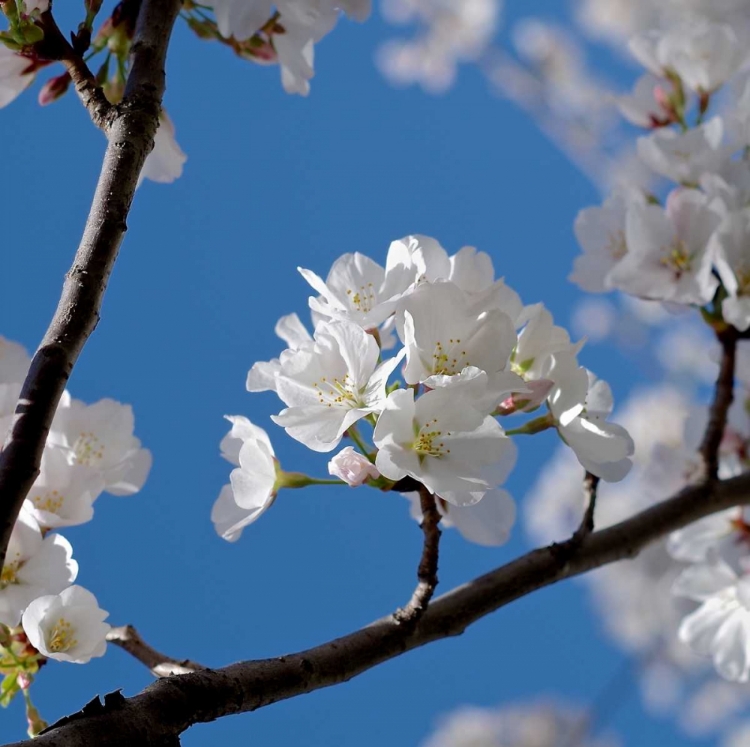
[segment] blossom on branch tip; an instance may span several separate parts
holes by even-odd
[[[91,658],[103,656],[106,650],[106,636],[110,630],[110,625],[104,622],[109,613],[100,608],[94,595],[82,587],[74,585],[55,595],[42,596],[36,599],[28,606],[23,615],[22,626],[30,642],[40,653],[49,658],[74,663],[88,663]]]

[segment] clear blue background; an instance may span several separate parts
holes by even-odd
[[[143,493],[128,499],[102,496],[93,523],[67,531],[82,569],[78,581],[95,592],[113,624],[134,623],[155,647],[214,666],[300,650],[353,630],[397,608],[412,590],[421,537],[403,499],[370,491],[333,488],[284,493],[270,512],[233,546],[217,538],[209,519],[210,508],[231,468],[217,456],[227,413],[242,413],[268,429],[285,467],[323,475],[327,459],[307,452],[267,420],[280,406],[275,396],[246,394],[243,381],[251,363],[278,355],[281,345],[272,332],[278,317],[293,310],[305,315],[308,289],[294,268],[301,264],[324,274],[339,254],[359,250],[383,262],[389,241],[412,232],[434,235],[451,251],[470,243],[491,254],[497,269],[527,302],[543,300],[563,324],[580,294],[565,279],[577,250],[571,227],[577,210],[600,199],[593,188],[514,106],[492,97],[477,70],[462,69],[457,86],[441,98],[389,87],[373,65],[374,50],[390,30],[376,13],[364,26],[343,22],[318,48],[312,94],[307,100],[283,94],[277,68],[261,68],[238,60],[222,47],[197,41],[180,23],[169,55],[167,106],[189,160],[183,178],[170,187],[146,183],[137,195],[124,245],[107,294],[101,324],[83,352],[69,385],[73,395],[89,401],[108,396],[134,405],[138,435],[154,454],[154,467]],[[417,745],[430,732],[438,715],[463,703],[491,705],[551,695],[589,704],[621,666],[623,655],[608,642],[579,585],[567,583],[530,596],[478,623],[459,638],[434,644],[379,667],[343,685],[195,729],[183,736],[186,747],[211,744],[303,747]],[[33,349],[47,327],[84,223],[105,144],[73,95],[43,110],[36,105],[34,90],[0,114],[4,168],[0,333]],[[134,694],[151,680],[142,666],[113,646],[104,658],[82,667],[51,663],[32,690],[43,714],[51,721],[118,687]],[[469,545],[451,531],[444,535],[439,578],[444,591],[527,550],[520,526],[507,546],[493,550]],[[608,724],[632,747],[685,744],[670,722],[654,720],[643,713],[634,681],[616,695],[622,703]],[[602,346],[585,351],[582,361],[608,379],[621,400],[640,371],[611,348]],[[527,445],[509,487],[520,499],[555,444],[552,439]],[[25,733],[20,701],[0,716],[0,741],[12,741]],[[509,18],[532,12],[563,17],[564,3],[509,1]]]

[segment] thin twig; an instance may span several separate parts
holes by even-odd
[[[600,478],[587,471],[584,478],[583,485],[583,489],[585,501],[585,510],[580,524],[571,539],[572,542],[579,542],[584,539],[587,535],[594,531],[595,525],[594,521],[597,496],[597,491]]]
[[[425,486],[420,484],[419,491],[422,519],[421,526],[424,536],[423,548],[417,573],[418,582],[408,603],[394,613],[394,619],[401,624],[415,624],[426,610],[438,583],[437,573],[438,569],[440,531],[439,524],[441,516],[438,510],[435,497],[429,492]]]
[[[729,327],[724,330],[717,332],[717,338],[721,344],[722,352],[719,374],[715,386],[713,399],[709,413],[709,420],[699,450],[703,458],[706,480],[716,480],[718,476],[719,462],[719,450],[726,426],[728,412],[733,400],[734,381],[736,360],[737,332],[733,327]]]
[[[618,560],[635,557],[646,545],[706,516],[734,506],[750,504],[750,473],[726,480],[689,486],[673,497],[615,525],[589,534],[567,552],[558,551],[574,540],[533,551],[433,600],[414,627],[401,625],[390,615],[347,635],[302,652],[271,659],[241,662],[227,667],[157,680],[135,697],[119,699],[115,707],[108,708],[106,701],[94,717],[82,716],[59,725],[34,740],[15,743],[6,747],[125,747],[167,744],[193,724],[209,722],[233,714],[251,711],[316,690],[345,682],[381,663],[435,641],[463,633],[468,626],[504,606],[535,591]]]
[[[45,38],[41,43],[43,52],[51,59],[56,59],[63,63],[70,77],[76,92],[95,125],[107,133],[117,112],[115,107],[107,100],[101,87],[81,55],[77,53],[61,31],[54,18],[51,9],[41,14],[37,23],[44,30]]]
[[[58,307],[47,331],[33,358],[16,407],[13,422],[0,455],[0,568],[3,564],[8,541],[21,506],[37,476],[46,438],[60,398],[83,346],[98,323],[102,299],[127,226],[126,221],[143,164],[153,146],[165,84],[164,64],[171,30],[180,8],[180,0],[144,0],[138,19],[131,50],[132,68],[126,84],[123,101],[117,108],[108,133],[109,142],[84,233],[72,266],[66,277]]]
[[[130,625],[113,627],[107,635],[107,641],[120,647],[148,668],[154,676],[158,678],[170,676],[188,674],[208,668],[191,660],[177,660],[159,652],[145,642],[136,629]]]

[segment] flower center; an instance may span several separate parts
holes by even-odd
[[[441,341],[437,341],[433,350],[430,369],[434,375],[455,375],[471,364],[466,357],[467,354],[465,350],[460,349],[461,340],[457,338],[450,338],[446,347]]]
[[[52,490],[45,493],[34,495],[31,499],[36,508],[45,511],[56,514],[59,514],[60,510],[64,504],[65,500],[65,496],[61,494],[56,490]]]
[[[23,564],[19,557],[16,559],[5,563],[0,574],[0,590],[5,589],[7,586],[18,583],[17,574],[20,568]]]
[[[684,272],[690,272],[692,257],[688,250],[683,239],[675,239],[673,243],[663,248],[664,255],[660,258],[660,264],[665,267],[673,270],[678,279]]]
[[[411,447],[417,454],[421,463],[427,456],[440,458],[450,453],[450,449],[446,449],[444,441],[442,440],[444,436],[450,436],[450,432],[444,432],[437,427],[438,419],[436,418],[427,422],[420,428],[415,424],[415,439]]]
[[[318,397],[319,403],[330,407],[334,406],[352,408],[361,407],[361,403],[356,388],[352,379],[347,372],[342,378],[329,379],[323,376],[319,382],[313,382],[312,386],[315,390]]]
[[[609,234],[606,248],[613,260],[618,260],[625,256],[627,249],[625,235],[623,230],[619,230]]]
[[[373,283],[368,283],[359,287],[359,289],[347,289],[346,293],[352,305],[356,311],[365,313],[370,311],[376,304],[376,294],[374,288]]]
[[[50,632],[48,644],[48,649],[52,652],[57,653],[62,651],[66,651],[79,644],[75,637],[75,631],[70,622],[63,617],[60,617],[55,624]]]
[[[75,443],[73,449],[78,463],[88,466],[96,466],[103,458],[105,446],[94,432],[82,432]]]

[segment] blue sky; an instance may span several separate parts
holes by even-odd
[[[308,289],[294,268],[302,264],[324,275],[340,253],[358,250],[383,263],[389,242],[411,232],[433,235],[451,252],[469,243],[491,254],[497,269],[528,303],[543,300],[563,324],[581,294],[565,280],[577,250],[571,226],[578,209],[599,200],[595,190],[515,107],[491,96],[477,71],[462,70],[457,86],[440,98],[388,86],[373,65],[374,50],[389,31],[376,14],[363,26],[345,22],[318,47],[312,93],[308,100],[284,94],[275,69],[252,66],[178,28],[170,55],[166,104],[188,159],[183,178],[170,187],[146,183],[137,195],[124,244],[105,301],[101,322],[69,382],[73,395],[88,402],[108,396],[134,405],[137,434],[154,453],[154,468],[143,492],[131,498],[101,497],[93,523],[66,531],[82,569],[78,581],[95,592],[113,624],[133,623],[155,647],[214,666],[295,651],[345,633],[395,609],[411,592],[421,538],[403,499],[362,489],[320,488],[283,494],[271,511],[234,546],[217,539],[209,519],[210,507],[231,469],[218,457],[218,443],[227,429],[222,414],[244,414],[268,429],[285,467],[323,475],[327,463],[290,440],[267,419],[280,405],[273,395],[250,395],[243,390],[247,369],[281,350],[272,328],[282,313],[306,313]],[[579,585],[567,583],[528,597],[477,624],[459,639],[440,642],[380,667],[344,685],[190,731],[182,741],[188,747],[213,743],[300,746],[420,744],[440,714],[463,703],[494,705],[547,695],[589,704],[621,666],[623,655],[608,642]],[[81,232],[105,145],[73,95],[43,110],[30,92],[0,114],[6,155],[3,214],[4,270],[0,275],[0,333],[33,349],[46,328]],[[131,695],[151,681],[143,667],[113,647],[105,658],[84,666],[50,664],[34,686],[35,700],[50,721],[81,707],[91,696],[118,688]],[[519,526],[510,544],[497,550],[471,546],[450,531],[444,535],[440,574],[443,591],[510,559],[528,547]],[[653,720],[642,711],[634,682],[629,684],[609,725],[634,747],[686,744],[668,721]],[[582,361],[609,380],[621,400],[639,374],[638,366],[604,345],[585,351]],[[543,438],[526,447],[509,487],[521,499],[555,443]],[[25,731],[19,702],[0,717],[0,740],[13,741]],[[516,3],[508,12],[559,13],[562,3]]]

